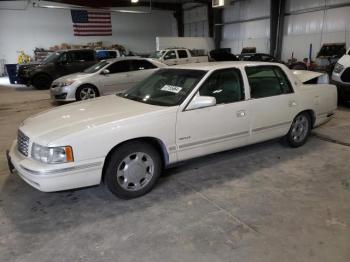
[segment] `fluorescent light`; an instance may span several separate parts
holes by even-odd
[[[131,0],[131,3],[138,3],[140,1],[138,0]]]

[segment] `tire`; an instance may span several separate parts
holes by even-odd
[[[76,99],[77,101],[86,100],[94,98],[99,97],[99,93],[97,88],[95,86],[91,85],[83,85],[79,87],[76,92]]]
[[[104,178],[104,182],[110,191],[118,197],[124,199],[130,199],[139,197],[151,191],[159,177],[162,170],[162,162],[159,153],[154,147],[147,143],[143,142],[131,142],[122,145],[115,150],[107,160]]]
[[[295,117],[288,133],[286,136],[286,140],[289,146],[294,148],[299,147],[306,143],[311,131],[311,125],[312,125],[310,116],[307,112],[302,112]]]
[[[35,88],[39,90],[49,89],[51,84],[53,80],[52,79],[49,75],[45,74],[39,74],[35,76],[34,76],[32,80],[32,83]]]

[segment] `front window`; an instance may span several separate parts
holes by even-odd
[[[239,70],[234,68],[228,69],[218,70],[211,75],[200,88],[199,93],[202,96],[207,96],[216,97],[216,104],[223,104],[235,102],[239,101],[244,100],[244,88],[242,78]]]
[[[173,106],[181,104],[182,102],[193,89],[206,73],[206,71],[200,70],[174,69],[161,69],[150,76],[143,81],[119,96],[144,103],[162,106]]]
[[[92,66],[84,70],[85,73],[94,73],[105,67],[109,62],[108,62],[104,60],[105,61],[100,61],[99,63],[95,64]]]

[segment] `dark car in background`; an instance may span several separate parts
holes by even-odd
[[[91,49],[81,49],[77,50],[64,50],[55,52],[50,55],[44,61],[40,63],[35,63],[29,64],[19,65],[17,70],[18,84],[32,85],[38,89],[48,89],[53,81],[54,80],[62,76],[82,71],[89,67],[98,62],[98,60],[95,54],[95,51]]]

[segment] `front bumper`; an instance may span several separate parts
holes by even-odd
[[[14,141],[7,155],[10,171],[15,170],[22,179],[35,188],[44,192],[52,192],[90,186],[99,184],[101,180],[102,169],[103,165],[103,159],[94,160],[93,162],[82,162],[78,164],[74,163],[60,164],[44,164],[30,158],[23,156],[17,149],[17,141]]]
[[[63,101],[61,102],[67,101],[65,102],[72,101],[76,101],[75,93],[76,91],[76,87],[73,85],[66,86],[62,88],[52,85],[50,89],[50,96],[52,100],[57,101]]]

